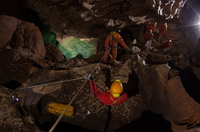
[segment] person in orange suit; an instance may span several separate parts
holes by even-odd
[[[157,31],[157,22],[152,22],[154,23],[150,22],[146,22],[146,31],[152,30],[153,33]]]
[[[150,30],[152,30],[153,33],[156,33],[157,31],[157,22],[154,22],[151,27]]]
[[[147,30],[149,31],[146,31],[143,37],[143,39],[142,44],[146,44],[147,41],[153,40],[153,38],[154,34],[153,34],[152,30]]]
[[[146,22],[146,28],[147,32],[149,30],[151,30],[152,24],[151,22]]]
[[[165,33],[167,31],[168,27],[167,23],[165,21],[165,23],[159,26],[159,30],[158,37],[159,37]]]
[[[120,62],[116,61],[117,55],[117,44],[120,43],[123,47],[129,51],[132,51],[125,43],[123,39],[120,35],[120,34],[114,31],[110,33],[107,37],[104,44],[105,48],[105,55],[103,61],[103,63],[107,63],[108,55],[109,57],[110,52],[112,52],[112,59],[111,59],[114,64],[118,63]]]

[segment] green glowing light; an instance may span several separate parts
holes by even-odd
[[[80,39],[73,37],[69,37],[59,42],[58,47],[66,58],[69,59],[76,57],[79,58],[87,58],[94,54],[96,54],[96,48],[98,39],[92,38],[94,39]]]

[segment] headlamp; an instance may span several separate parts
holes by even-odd
[[[114,95],[112,96],[117,98],[121,95],[119,94],[113,94]]]

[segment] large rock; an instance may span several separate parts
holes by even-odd
[[[26,118],[20,118],[23,117],[23,113],[20,113],[19,109],[19,102],[16,102],[14,101],[17,97],[16,93],[13,91],[5,87],[1,86],[0,87],[0,97],[1,101],[0,106],[0,114],[1,118],[0,123],[1,131],[24,131],[29,132],[33,131],[37,132],[41,132],[43,131],[39,130],[37,126],[36,127],[32,117],[30,116],[24,117]]]
[[[166,1],[155,0],[143,1],[134,0],[130,1],[97,1],[95,0],[90,2],[86,1],[67,1],[58,0],[53,3],[47,4],[44,0],[43,2],[36,0],[30,0],[27,2],[29,7],[38,13],[40,18],[42,19],[45,24],[50,26],[52,32],[56,34],[57,38],[63,38],[71,36],[71,35],[79,38],[83,38],[98,37],[109,32],[111,30],[121,29],[125,27],[129,27],[136,24],[140,25],[145,23],[147,21],[163,21],[166,19],[171,20],[174,16],[178,15],[180,10],[184,4],[184,0],[180,0],[172,2]],[[93,28],[94,29],[100,31],[98,32],[94,32]],[[111,29],[107,30],[107,28],[108,27]]]
[[[139,80],[140,94],[142,95],[143,101],[147,108],[149,110],[153,112],[158,114],[162,114],[165,119],[171,122],[172,127],[175,131],[179,130],[180,131],[193,128],[194,127],[199,124],[200,120],[199,121],[200,113],[200,105],[189,96],[182,84],[180,77],[176,76],[169,80],[168,79],[168,73],[167,66],[163,65],[159,65],[161,66],[154,66],[139,68],[137,71],[139,78],[140,82]]]
[[[18,26],[16,30],[13,35],[12,39],[9,45],[14,49],[14,56],[16,60],[20,59],[21,58],[28,58],[32,60],[35,60],[44,59],[46,52],[46,51],[42,37],[42,35],[38,27],[36,27],[33,23],[22,21]]]
[[[167,83],[166,91],[168,103],[166,104],[166,108],[168,108],[168,111],[165,111],[164,117],[172,123],[173,128],[177,131],[176,129],[179,129],[177,130],[182,131],[196,127],[200,122],[200,105],[196,102],[189,96],[185,90],[179,77],[175,77],[170,80]],[[176,102],[173,101],[176,100]]]
[[[1,24],[0,29],[0,48],[4,47],[6,44],[7,43],[11,40],[13,34],[19,24],[20,24],[21,20],[18,19],[14,17],[4,15],[0,15],[0,26]]]
[[[45,55],[46,59],[50,60],[54,62],[58,62],[64,60],[65,58],[63,54],[62,53],[59,48],[51,43],[45,43],[46,53],[46,57]]]

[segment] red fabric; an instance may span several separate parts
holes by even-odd
[[[155,26],[152,24],[146,24],[146,27],[147,31],[152,30],[152,32],[155,32],[157,28],[157,26]]]
[[[149,41],[153,39],[153,33],[149,33],[149,31],[146,31],[146,32],[143,37],[143,42],[141,42],[145,44],[148,40]]]
[[[152,29],[152,24],[150,23],[146,23],[146,29],[147,31]]]
[[[92,93],[100,99],[100,103],[102,104],[109,105],[116,105],[121,104],[126,101],[127,101],[128,98],[127,93],[122,94],[119,98],[116,98],[112,96],[113,95],[108,92],[109,91],[104,92],[100,92],[97,88],[94,81],[90,81],[90,86]]]
[[[152,30],[152,32],[155,32],[157,28],[158,27],[152,26],[151,25],[150,30]]]
[[[167,31],[167,26],[161,25],[159,28],[159,36],[158,34],[159,37]]]
[[[164,49],[165,48],[170,47],[172,45],[170,44],[172,43],[168,42],[161,45]]]

